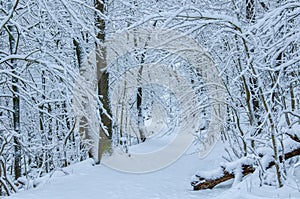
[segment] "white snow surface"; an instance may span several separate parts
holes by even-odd
[[[61,171],[55,172],[51,178],[49,178],[36,188],[25,190],[4,199],[98,199],[102,198],[107,199],[190,199],[194,198],[209,199],[258,199],[273,198],[300,199],[300,165],[296,165],[291,173],[287,182],[284,187],[280,189],[268,186],[259,187],[258,177],[254,175],[246,177],[244,181],[237,184],[231,185],[232,182],[221,185],[212,190],[193,191],[190,184],[191,178],[197,171],[202,170],[209,171],[217,168],[221,161],[223,161],[220,157],[224,152],[222,143],[217,143],[217,145],[205,159],[199,159],[197,153],[193,153],[194,149],[190,149],[189,151],[173,164],[166,168],[155,172],[143,174],[132,174],[119,172],[102,165],[93,166],[93,160],[90,159],[63,169],[68,173],[67,175]]]

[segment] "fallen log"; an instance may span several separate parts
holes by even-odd
[[[210,177],[210,178],[199,176],[201,175],[195,175],[195,176],[197,180],[192,181],[191,184],[193,186],[193,190],[197,190],[210,189],[214,188],[217,185],[221,183],[235,178],[234,170],[230,170],[223,166],[221,166],[222,174],[221,176],[215,177]],[[285,157],[279,156],[279,161],[281,162],[284,160],[286,160],[296,156],[300,155],[300,148],[297,148],[283,155]],[[243,177],[254,172],[256,168],[252,165],[248,164],[243,164],[241,165],[242,173],[242,177]],[[266,169],[270,169],[271,167],[275,165],[275,161],[271,161],[266,168]]]

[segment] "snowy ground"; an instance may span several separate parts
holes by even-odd
[[[232,187],[229,183],[213,190],[193,191],[190,185],[191,176],[199,169],[210,170],[219,164],[219,160],[220,154],[223,150],[222,145],[218,143],[214,150],[204,159],[201,160],[197,158],[198,154],[186,154],[173,164],[166,168],[156,172],[145,174],[131,174],[119,172],[106,167],[102,165],[92,166],[92,160],[88,160],[64,169],[70,174],[67,175],[60,171],[58,171],[41,185],[34,189],[20,192],[6,199],[97,199],[101,198],[110,199],[174,199],[190,199],[194,198],[209,199],[253,199],[276,198],[285,198],[300,199],[300,189],[294,181],[300,180],[300,165],[294,172],[294,176],[290,177],[289,183],[283,188],[279,190],[272,187],[268,187],[258,188],[256,181],[248,177],[244,182]]]

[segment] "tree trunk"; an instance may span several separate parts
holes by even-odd
[[[19,141],[20,129],[20,101],[18,83],[19,81],[17,77],[18,75],[16,71],[17,71],[17,65],[14,59],[11,62],[12,67],[12,71],[15,76],[12,77],[12,92],[13,98],[12,96],[13,111],[14,109],[13,116],[13,127],[15,134],[13,139],[14,147],[14,169],[15,179],[17,179],[22,176],[21,175],[21,146]],[[19,34],[17,30],[16,32],[16,27],[9,25],[8,28],[11,34],[9,36],[9,42],[10,54],[16,54],[17,52],[18,45],[15,38],[13,37],[19,37]],[[8,1],[8,6],[9,10],[14,9],[16,6],[16,4],[13,9],[13,6],[12,1]]]
[[[100,163],[101,157],[103,153],[110,145],[112,133],[112,128],[111,113],[109,95],[109,75],[107,71],[105,71],[106,63],[106,49],[96,44],[96,57],[97,65],[98,87],[98,94],[103,105],[104,110],[100,109],[100,114],[102,123],[105,127],[108,133],[108,136],[105,132],[104,129],[100,128],[100,138],[98,146],[98,152],[97,163]],[[96,25],[97,37],[102,44],[105,40],[105,22],[97,13],[96,18]],[[102,13],[106,12],[105,11],[105,1],[95,0],[95,9]]]
[[[143,97],[142,78],[143,67],[144,59],[143,60],[144,54],[142,54],[141,57],[140,64],[141,64],[140,68],[138,72],[138,84],[139,86],[137,90],[136,102],[137,106],[138,118],[138,127],[140,138],[140,139],[143,143],[146,139],[145,134],[143,131],[144,123],[143,112],[142,101]]]

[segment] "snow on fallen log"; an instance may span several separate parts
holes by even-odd
[[[235,183],[239,182],[243,177],[249,174],[254,173],[256,166],[255,164],[256,162],[255,158],[248,157],[244,157],[242,158],[232,162],[221,165],[220,167],[212,171],[198,172],[192,179],[191,185],[192,185],[194,190],[211,189],[215,187],[217,185],[223,182],[227,181],[231,179],[235,179],[234,182]],[[298,148],[294,149],[291,151],[284,154],[284,157],[280,156],[279,155],[279,160],[281,163],[284,159],[286,160],[296,156],[300,155],[300,148],[298,145]],[[269,163],[267,164],[266,169],[268,169],[275,165],[275,163],[274,159],[270,159]]]

